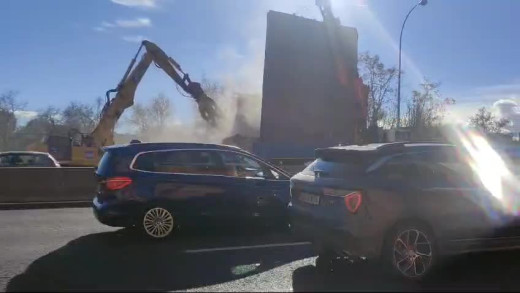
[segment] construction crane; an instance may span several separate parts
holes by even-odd
[[[49,136],[42,142],[31,145],[28,149],[32,150],[49,152],[65,166],[95,166],[99,160],[101,147],[114,144],[114,129],[117,122],[125,110],[133,105],[136,90],[141,80],[152,62],[170,76],[176,84],[177,89],[185,92],[184,96],[192,97],[198,105],[198,109],[201,116],[210,126],[214,127],[218,124],[219,112],[216,104],[203,90],[200,83],[192,81],[189,76],[174,59],[170,57],[160,48],[152,42],[144,39],[117,87],[106,92],[106,101],[100,116],[100,120],[93,131],[89,134],[80,134],[76,132],[75,137],[65,137]],[[146,49],[140,60],[136,65],[137,59],[143,48]],[[116,97],[110,97],[114,92]]]

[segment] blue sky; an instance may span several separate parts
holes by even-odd
[[[62,107],[72,101],[92,102],[119,81],[142,38],[147,38],[157,43],[183,67],[194,79],[207,78],[233,84],[238,91],[255,93],[261,90],[265,38],[266,14],[268,10],[276,10],[315,19],[321,19],[314,0],[101,0],[80,1],[60,0],[2,0],[0,14],[3,43],[0,47],[0,91],[15,90],[20,92],[19,98],[29,103],[26,110],[35,111],[50,105]],[[408,21],[403,38],[404,63],[403,92],[407,94],[425,77],[442,83],[441,91],[444,95],[456,99],[456,104],[448,109],[447,120],[463,120],[480,106],[492,106],[496,101],[507,99],[515,101],[520,97],[520,40],[517,36],[517,13],[520,9],[520,1],[512,0],[489,1],[481,0],[430,0],[427,6],[416,9]],[[416,0],[332,0],[334,12],[344,25],[357,27],[359,35],[359,50],[379,54],[387,66],[397,65],[397,45],[401,23],[409,9],[415,4]],[[172,82],[158,69],[151,67],[137,91],[136,98],[138,102],[144,102],[161,92],[172,99],[176,117],[181,120],[188,119],[194,114],[192,101],[178,94]]]

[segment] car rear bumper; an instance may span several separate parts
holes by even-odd
[[[381,244],[380,237],[360,237],[351,233],[345,226],[335,226],[322,220],[317,219],[294,208],[289,207],[289,214],[292,232],[296,236],[312,242],[319,252],[324,249],[331,249],[337,253],[356,257],[377,258],[381,255]]]
[[[106,202],[100,202],[96,196],[92,203],[93,212],[97,220],[101,223],[109,226],[118,227],[130,227],[135,225],[139,221],[140,215],[140,209],[138,204],[132,203]]]

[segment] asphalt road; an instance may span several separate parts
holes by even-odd
[[[465,255],[444,261],[432,276],[420,284],[404,283],[385,274],[374,264],[369,263],[350,266],[345,263],[338,264],[335,271],[329,274],[318,274],[314,266],[315,257],[309,244],[295,241],[285,233],[256,228],[242,229],[235,231],[215,229],[200,232],[186,231],[167,241],[148,241],[132,230],[106,227],[96,222],[88,208],[65,208],[61,209],[0,210],[0,289],[10,291],[43,290],[47,291],[120,289],[133,290],[186,291],[292,291],[362,290],[520,290],[520,252],[507,252]]]

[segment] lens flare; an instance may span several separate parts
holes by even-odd
[[[454,128],[455,132],[454,141],[461,149],[462,156],[471,168],[482,185],[494,198],[493,204],[489,203],[487,207],[489,213],[502,212],[502,213],[518,215],[518,201],[516,193],[520,186],[520,182],[512,171],[512,164],[507,158],[494,148],[484,136],[477,132],[473,131],[463,130],[459,128]]]

